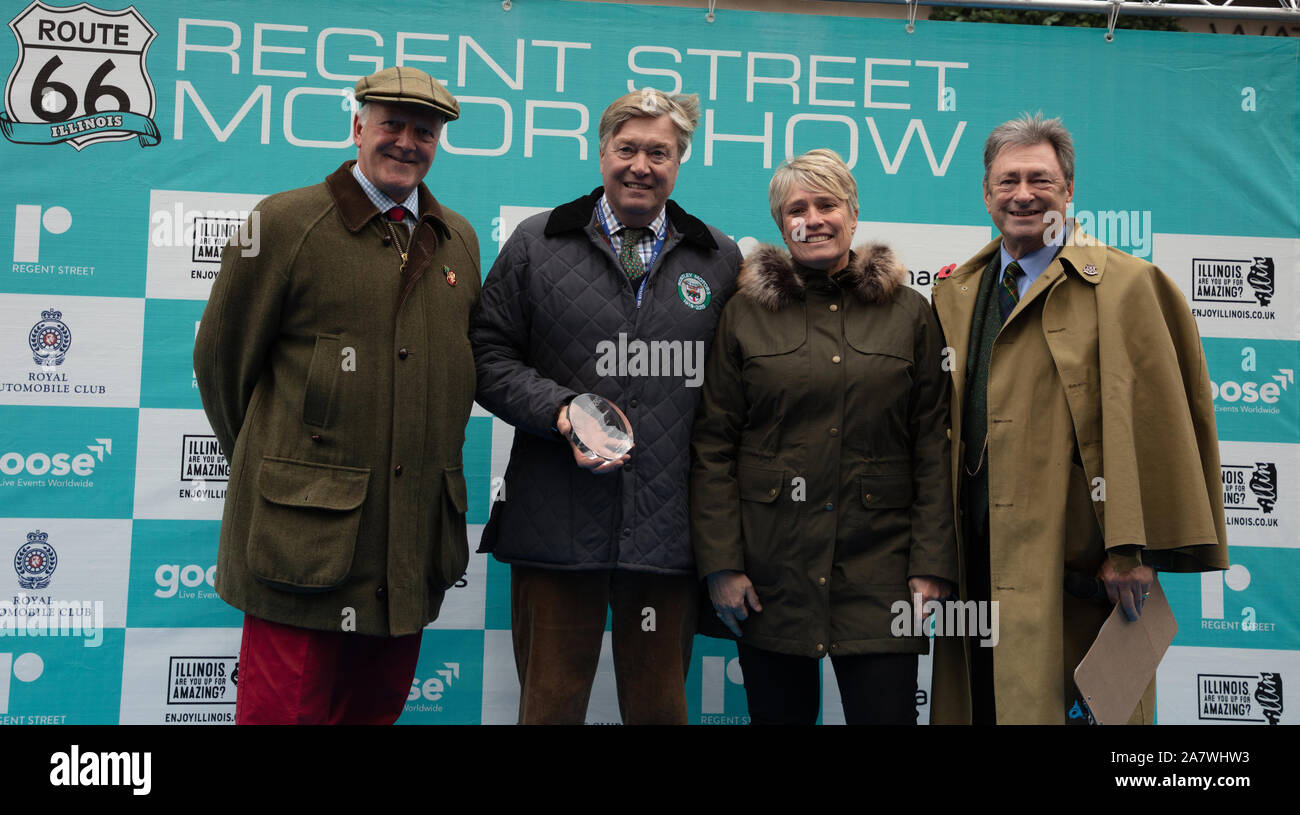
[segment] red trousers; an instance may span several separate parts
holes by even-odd
[[[369,636],[349,632],[312,630],[271,622],[245,614],[237,674],[236,724],[392,724],[400,716],[412,683],[419,654],[421,634],[393,638]]]

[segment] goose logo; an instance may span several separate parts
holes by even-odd
[[[1211,393],[1214,400],[1230,403],[1254,404],[1260,402],[1270,405],[1276,404],[1294,381],[1294,369],[1278,369],[1279,373],[1271,375],[1272,381],[1257,382],[1248,380],[1240,382],[1230,380],[1221,382],[1211,381]]]
[[[18,43],[18,58],[5,86],[4,112],[0,114],[0,134],[13,143],[44,145],[66,143],[79,151],[94,143],[136,138],[142,147],[157,145],[162,139],[153,118],[155,110],[155,89],[146,69],[146,54],[157,33],[133,6],[119,11],[103,11],[86,3],[58,9],[36,0],[8,23]]]
[[[63,452],[51,455],[41,452],[35,452],[25,456],[17,452],[7,452],[0,455],[0,473],[5,475],[64,476],[71,474],[84,477],[93,474],[97,463],[103,462],[106,455],[111,455],[112,438],[96,438],[97,445],[86,445],[88,452],[75,454]]]
[[[39,530],[27,533],[27,541],[17,550],[14,560],[14,567],[17,574],[20,588],[26,590],[38,590],[47,588],[58,563],[58,558],[54,549],[48,542],[48,534]]]

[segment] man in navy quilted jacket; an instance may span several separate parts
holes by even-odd
[[[723,307],[733,291],[742,256],[734,242],[668,199],[699,117],[698,98],[646,89],[619,97],[601,116],[598,134],[603,188],[526,220],[511,233],[488,276],[471,333],[476,363],[478,403],[516,427],[509,466],[479,549],[511,565],[512,635],[521,690],[519,723],[583,723],[603,639],[607,610],[612,611],[612,645],[621,718],[627,724],[686,724],[684,685],[696,626],[697,583],[689,534],[688,495],[689,443],[705,358]],[[619,406],[630,420],[636,446],[619,460],[589,458],[569,441],[568,403],[582,393],[595,393]]]

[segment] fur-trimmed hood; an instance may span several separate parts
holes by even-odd
[[[775,311],[792,302],[804,299],[805,278],[787,250],[766,243],[757,248],[746,258],[738,279],[738,294],[750,298],[769,310]],[[865,303],[881,303],[889,301],[899,287],[905,283],[908,272],[892,249],[885,244],[873,243],[859,247],[851,253],[848,266],[837,275],[836,279],[849,288]]]

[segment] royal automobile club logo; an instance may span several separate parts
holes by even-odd
[[[1254,257],[1250,259],[1192,259],[1193,300],[1200,302],[1247,304],[1268,307],[1275,293],[1275,265],[1272,257]]]
[[[28,533],[26,543],[19,547],[14,558],[14,568],[18,576],[19,588],[26,590],[40,590],[48,587],[58,562],[57,554],[49,542],[47,533],[37,530]]]
[[[35,364],[45,368],[50,368],[62,365],[66,357],[72,341],[72,331],[61,319],[63,312],[53,309],[41,312],[41,319],[34,324],[29,333],[28,342]]]
[[[28,334],[27,343],[33,361],[40,370],[26,372],[26,381],[12,382],[0,382],[0,392],[45,395],[105,396],[108,392],[108,386],[104,384],[87,382],[60,368],[68,360],[72,341],[72,331],[68,324],[62,320],[63,312],[52,308],[41,312],[41,318],[33,325]]]
[[[13,143],[46,145],[66,142],[78,151],[95,142],[137,139],[141,147],[157,145],[162,140],[154,120],[155,90],[146,68],[146,53],[157,33],[134,7],[106,12],[85,3],[59,9],[38,1],[31,4],[8,23],[19,46],[17,60],[5,86],[4,112],[0,112],[0,134]]]
[[[1261,672],[1257,674],[1232,675],[1199,674],[1197,678],[1198,700],[1198,718],[1202,720],[1266,723],[1273,725],[1278,724],[1283,712],[1283,687],[1281,674],[1276,672]]]
[[[1247,465],[1227,464],[1221,465],[1224,507],[1228,513],[1241,513],[1241,516],[1228,515],[1230,525],[1236,523],[1263,526],[1277,526],[1276,518],[1265,518],[1273,514],[1279,497],[1279,477],[1276,463],[1262,461]],[[1242,520],[1248,516],[1253,516],[1256,520]]]
[[[677,284],[679,296],[685,305],[694,310],[704,310],[708,305],[711,298],[711,290],[708,284],[702,277],[689,273],[683,273],[678,279]]]

